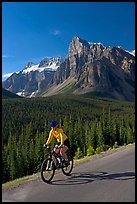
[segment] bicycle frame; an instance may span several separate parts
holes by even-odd
[[[51,148],[49,158],[51,158],[54,162],[54,157],[56,161],[56,165],[59,169],[59,166],[61,169],[64,159],[60,154],[61,153],[56,153],[54,149],[56,147],[52,146],[49,148]],[[58,159],[59,157],[60,161],[59,163]]]
[[[68,162],[66,163],[65,159],[58,153],[56,153],[53,146],[48,146],[47,148],[51,149],[50,150],[50,151],[47,157],[43,162],[41,166],[41,177],[44,182],[49,183],[50,183],[54,176],[56,168],[57,169],[62,169],[63,174],[67,175],[65,176],[70,176],[70,174],[73,168],[73,157],[72,157],[68,154],[67,153],[68,157]],[[58,159],[59,157],[60,161],[59,163]]]

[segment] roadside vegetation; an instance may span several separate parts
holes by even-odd
[[[47,139],[50,129],[49,122],[54,119],[58,120],[65,133],[69,136],[71,153],[76,161],[87,156],[96,155],[104,151],[115,148],[135,142],[135,106],[133,102],[120,101],[96,97],[91,98],[79,96],[65,96],[54,96],[43,98],[30,98],[2,99],[2,184],[16,179],[22,177],[35,174],[40,171],[41,164],[47,153],[44,150],[43,145]],[[51,142],[54,144],[55,140]]]
[[[86,155],[88,156],[81,157],[78,159],[74,158],[74,167],[85,163],[86,162],[90,161],[88,160],[93,160],[99,158],[99,157],[103,157],[109,154],[111,154],[117,151],[119,151],[128,147],[131,147],[136,144],[135,143],[131,143],[133,144],[130,144],[122,146],[112,147],[110,148],[106,151],[100,152],[98,155],[97,153],[90,155]],[[13,187],[17,187],[24,183],[29,182],[33,180],[39,179],[40,177],[40,172],[36,172],[38,173],[33,173],[32,175],[21,177],[14,180],[12,180],[2,184],[2,189],[5,190]],[[60,173],[60,170],[59,170],[57,171],[56,172],[56,173]]]

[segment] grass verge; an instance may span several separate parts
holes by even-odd
[[[131,147],[135,145],[135,143],[131,144],[129,144],[125,146],[121,146],[116,148],[107,149],[109,150],[102,152],[99,154],[95,154],[91,156],[86,156],[80,159],[76,160],[74,160],[74,167],[84,163],[88,161],[96,159],[100,157],[106,156],[106,155],[114,153],[114,152],[122,150],[128,147]],[[7,182],[3,184],[2,185],[2,189],[5,190],[11,187],[16,187],[26,182],[31,180],[35,180],[40,177],[40,172],[38,172],[32,175],[26,176],[16,179],[12,181]],[[58,172],[60,172],[59,170]]]

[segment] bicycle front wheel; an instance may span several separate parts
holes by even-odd
[[[68,177],[72,171],[73,167],[73,157],[71,157],[68,153],[68,163],[64,164],[63,163],[62,170],[63,174],[67,175]]]
[[[41,177],[44,182],[49,183],[50,183],[54,176],[55,172],[55,166],[53,160],[49,158],[47,158],[47,159],[43,161],[41,168]]]

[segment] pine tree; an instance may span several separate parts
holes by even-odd
[[[34,153],[35,157],[34,155],[35,161],[35,170],[36,172],[39,171],[41,166],[44,159],[44,155],[46,159],[47,156],[43,154],[46,152],[44,152],[43,143],[44,145],[44,141],[45,137],[44,139],[44,134],[41,134],[37,131],[35,138],[35,155]]]
[[[96,125],[97,139],[97,146],[101,146],[101,145],[105,144],[103,135],[102,126],[100,121],[98,121]]]

